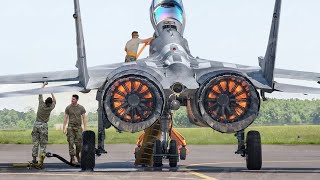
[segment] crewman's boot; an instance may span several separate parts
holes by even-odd
[[[45,153],[43,153],[40,155],[39,162],[39,168],[42,169],[44,168],[44,160],[46,156]]]
[[[77,161],[78,163],[76,164],[81,164],[81,159],[79,154],[76,155]]]
[[[32,167],[37,168],[35,169],[39,169],[39,170],[44,168],[44,164],[43,166],[44,162],[44,160],[46,155],[45,154],[41,154],[39,160],[39,162],[36,161],[36,157],[33,158],[33,163],[32,161],[33,165]]]
[[[71,156],[70,159],[70,163],[72,164],[76,164],[74,156]]]
[[[33,156],[32,164],[37,164],[38,163],[37,159],[38,158]]]

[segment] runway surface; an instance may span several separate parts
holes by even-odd
[[[294,179],[315,180],[320,179],[320,146],[313,145],[307,146],[297,146],[263,145],[263,168],[259,171],[247,171],[244,158],[234,154],[236,147],[235,145],[218,145],[196,146],[188,146],[190,153],[185,161],[180,161],[178,168],[169,168],[168,164],[165,160],[163,169],[157,169],[137,167],[133,165],[134,160],[133,151],[135,145],[107,145],[108,154],[100,157],[96,160],[96,167],[95,172],[80,172],[80,169],[68,167],[56,159],[45,159],[45,165],[46,169],[40,170],[21,168],[14,168],[10,167],[10,163],[24,163],[31,160],[31,145],[0,145],[0,179],[22,179],[26,180],[43,179],[49,180],[54,179],[113,179],[150,179],[154,180],[161,179],[216,179],[220,180],[227,179],[270,179],[274,180],[283,179]],[[68,150],[67,145],[49,145],[46,151],[58,154],[68,159]]]

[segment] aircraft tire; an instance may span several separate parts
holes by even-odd
[[[157,155],[163,154],[162,149],[162,144],[160,140],[156,140],[154,147],[154,154]],[[162,161],[163,157],[159,156],[154,156],[154,167],[161,167],[163,166]]]
[[[246,146],[246,162],[248,170],[260,170],[262,166],[262,155],[261,138],[260,133],[257,131],[249,131],[247,135]]]
[[[81,155],[81,167],[82,171],[93,171],[93,170],[95,166],[95,133],[92,131],[84,131],[82,135],[83,141]]]
[[[170,144],[169,153],[171,155],[178,155],[178,149],[177,144],[175,140],[171,140]],[[176,156],[169,156],[169,163],[170,167],[177,167],[178,157]]]

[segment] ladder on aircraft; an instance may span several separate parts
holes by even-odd
[[[138,165],[153,166],[153,158],[154,144],[161,134],[161,132],[160,121],[158,120],[154,125],[147,129],[145,131],[139,138],[137,145],[138,146],[135,151],[136,158],[135,165]],[[141,144],[142,142],[142,146]]]

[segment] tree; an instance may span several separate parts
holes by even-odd
[[[19,120],[17,124],[19,129],[26,129],[26,122],[23,120]]]
[[[26,128],[30,129],[32,128],[35,121],[36,120],[36,116],[35,112],[31,107],[25,114],[25,116]]]
[[[314,112],[312,115],[312,119],[314,124],[320,124],[320,107],[318,107]]]
[[[296,114],[292,117],[291,122],[291,124],[301,124],[301,119],[299,115],[297,114]]]

